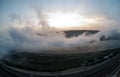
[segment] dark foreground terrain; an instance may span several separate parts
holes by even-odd
[[[23,69],[35,71],[46,72],[54,72],[63,71],[67,69],[72,68],[79,67],[83,65],[87,66],[101,62],[107,59],[107,57],[110,58],[114,56],[119,52],[117,50],[119,49],[115,49],[115,50],[110,50],[95,52],[80,53],[78,54],[49,54],[33,53],[19,52],[12,54],[9,55],[4,58],[3,61],[5,63],[8,65]],[[97,60],[96,62],[94,61]],[[114,51],[116,50],[116,52]]]
[[[108,75],[120,65],[120,48],[115,48],[117,49],[113,49],[104,51],[97,53],[90,53],[74,54],[40,54],[41,55],[37,54],[29,53],[30,54],[24,53],[19,53],[12,54],[8,56],[2,60],[0,64],[0,71],[1,75],[0,77],[35,77],[108,77],[106,76],[111,77]],[[77,67],[84,67],[84,69],[80,69],[76,71],[65,72],[65,73],[60,71],[65,71],[67,69],[74,68]],[[35,71],[34,72],[30,72],[33,71]],[[37,73],[35,73],[36,70]],[[9,59],[7,58],[8,57],[9,57]],[[11,67],[12,65],[12,69]],[[83,56],[80,56],[81,55]],[[84,57],[85,56],[87,57]],[[10,58],[11,57],[11,60]],[[19,70],[20,69],[22,70]],[[29,71],[26,71],[27,70]]]

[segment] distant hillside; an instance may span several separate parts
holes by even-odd
[[[96,34],[95,33],[99,32],[99,30],[68,30],[63,32],[65,33],[67,37],[78,36],[84,33],[85,31],[86,35]]]

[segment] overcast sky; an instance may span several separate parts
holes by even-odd
[[[120,0],[0,0],[0,25],[8,22],[9,20],[9,16],[12,14],[22,15],[24,16],[29,15],[34,16],[34,12],[33,7],[36,7],[41,8],[46,12],[54,12],[58,11],[63,12],[76,12],[80,14],[81,15],[82,15],[90,17],[94,17],[101,16],[106,18],[109,19],[116,21],[119,23],[120,19]]]

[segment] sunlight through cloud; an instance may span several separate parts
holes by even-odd
[[[93,19],[87,18],[78,14],[73,14],[59,13],[51,13],[49,14],[48,15],[48,21],[49,25],[57,28],[61,28],[70,27],[81,26],[87,23],[95,23],[96,21],[96,19]]]

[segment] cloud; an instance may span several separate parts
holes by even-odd
[[[37,27],[40,27],[37,31],[35,28],[36,26],[33,26],[36,24],[32,23],[33,24],[29,23],[30,21],[26,23],[25,21],[17,24],[17,25],[14,23],[10,24],[12,25],[6,28],[2,27],[5,29],[3,31],[1,28],[0,37],[0,56],[3,56],[12,52],[9,52],[14,50],[20,52],[20,51],[31,52],[41,52],[48,51],[48,53],[50,53],[49,51],[65,50],[69,50],[73,48],[75,48],[79,46],[84,46],[88,44],[96,42],[100,42],[101,41],[100,38],[104,36],[103,35],[107,38],[111,39],[120,39],[120,32],[115,30],[111,30],[111,28],[104,31],[101,31],[95,34],[91,35],[85,35],[85,33],[82,34],[76,37],[72,37],[70,38],[66,37],[64,32],[57,30],[54,28],[50,27],[48,23],[47,22],[47,18],[46,20],[45,15],[38,10],[36,12],[38,15],[38,20],[40,20],[38,24],[37,25]],[[22,20],[22,18],[17,17],[18,20]],[[17,27],[20,26],[23,25],[23,27]]]

